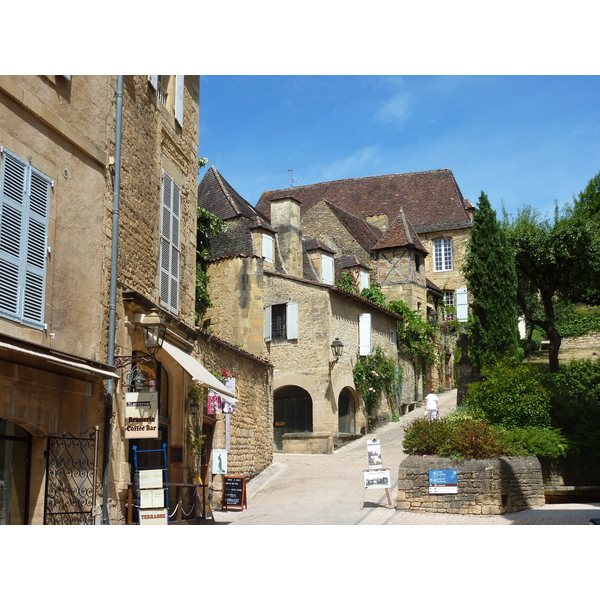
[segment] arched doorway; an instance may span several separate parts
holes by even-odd
[[[21,427],[7,420],[0,419],[0,525],[28,525],[29,497],[29,469],[31,454],[31,435]]]
[[[297,386],[286,386],[275,392],[274,397],[274,444],[276,450],[283,450],[283,438],[284,433],[312,432],[313,415],[311,395],[305,390]]]
[[[356,409],[355,401],[352,392],[349,388],[344,388],[340,393],[338,400],[338,429],[340,433],[356,433],[356,421],[355,417]]]

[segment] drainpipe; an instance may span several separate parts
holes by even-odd
[[[123,75],[117,77],[116,106],[115,164],[113,194],[111,270],[110,281],[109,316],[108,347],[108,359],[107,364],[113,366],[115,357],[116,304],[117,288],[118,254],[119,215],[120,193],[122,120],[123,90]],[[110,378],[107,382],[107,392],[105,416],[103,464],[102,499],[102,524],[109,525],[108,506],[108,477],[110,465],[110,457],[112,422],[113,404],[115,380]]]

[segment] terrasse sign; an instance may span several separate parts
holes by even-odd
[[[154,438],[158,438],[158,392],[132,392],[125,395],[125,439]]]

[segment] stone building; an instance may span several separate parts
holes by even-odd
[[[162,506],[155,506],[162,522],[173,507],[181,491],[197,475],[210,484],[210,448],[205,445],[200,459],[190,442],[190,431],[195,418],[220,447],[231,432],[233,464],[252,474],[270,461],[273,441],[247,435],[243,422],[270,415],[270,366],[234,348],[225,348],[214,339],[209,344],[195,326],[199,77],[170,75],[106,76],[0,76],[0,524],[125,523],[135,503],[135,467],[160,467],[169,488]],[[231,431],[221,433],[216,425],[223,416],[208,417],[204,424],[205,403],[193,412],[190,392],[198,383],[205,399],[207,388],[239,400]],[[165,326],[165,343],[154,352],[142,335],[153,318]],[[227,357],[239,377],[235,393],[210,371],[221,372],[220,362]],[[244,443],[252,447],[255,463],[243,465]],[[149,502],[160,505],[160,493]],[[139,409],[141,398],[150,408]]]
[[[372,418],[383,423],[422,397],[420,374],[408,357],[402,354],[396,343],[396,328],[400,316],[335,285],[336,274],[347,268],[355,273],[357,283],[367,287],[371,268],[368,251],[341,254],[331,247],[345,243],[350,250],[361,247],[355,238],[371,236],[373,242],[377,241],[373,227],[327,206],[318,207],[333,220],[335,213],[341,242],[305,235],[299,202],[295,197],[283,196],[272,198],[268,218],[245,201],[212,166],[199,184],[199,205],[227,221],[228,230],[211,240],[212,258],[207,264],[209,294],[214,306],[205,312],[203,326],[217,335],[273,363],[273,417],[274,443],[277,450],[315,453],[330,452],[347,438],[366,433],[368,418],[353,381],[353,366],[361,356],[369,356],[377,347],[398,364],[403,383],[389,397],[384,394]],[[407,223],[401,219],[388,238],[407,244],[406,256],[424,255],[425,251],[416,239],[408,245],[412,234]],[[334,351],[341,341],[342,356],[335,356]],[[419,273],[419,284],[426,286],[424,273]]]

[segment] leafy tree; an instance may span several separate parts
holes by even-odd
[[[470,320],[468,326],[468,331],[471,342],[470,354],[474,364],[478,368],[492,365],[505,355],[516,355],[518,351],[518,317],[516,308],[517,292],[517,280],[513,253],[505,232],[497,219],[486,194],[482,191],[474,217],[463,272],[467,280],[472,299]]]
[[[600,288],[597,284],[599,269],[597,258],[600,254],[600,235],[595,235],[592,226],[585,225],[568,206],[561,211],[556,208],[553,220],[543,217],[530,206],[525,206],[511,223],[505,214],[504,228],[513,248],[518,279],[517,300],[520,309],[529,323],[542,329],[550,343],[549,354],[550,371],[554,373],[559,371],[558,355],[562,339],[556,327],[557,316],[555,306],[557,298],[575,301],[589,295],[595,290],[600,292]]]

